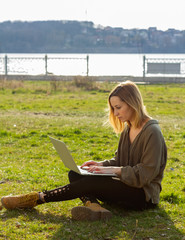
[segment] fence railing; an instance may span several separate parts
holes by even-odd
[[[171,75],[184,75],[185,73],[185,58],[149,58],[145,56],[143,56],[143,77],[145,77],[147,73],[148,74],[152,75],[161,74],[166,75],[164,74]]]
[[[25,56],[15,57],[4,55],[4,57],[0,57],[0,74],[8,75],[9,74],[17,74],[15,73],[22,74],[28,74],[28,73],[30,69],[34,71],[34,69],[37,69],[39,65],[39,72],[44,74],[47,75],[51,73],[48,70],[51,64],[52,65],[56,65],[56,63],[52,64],[52,61],[62,61],[66,60],[71,61],[76,61],[80,60],[85,61],[86,65],[86,74],[88,77],[89,73],[89,56],[83,57],[58,57],[48,56],[47,54],[40,57],[38,56],[35,57],[31,56]]]

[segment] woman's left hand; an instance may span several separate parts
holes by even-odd
[[[110,167],[96,166],[92,166],[90,167],[89,167],[88,171],[94,173],[98,174],[98,173],[102,174],[100,173],[107,173],[109,174],[114,173],[119,176],[121,176],[121,168],[119,167]]]

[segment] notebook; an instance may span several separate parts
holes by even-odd
[[[116,177],[118,175],[111,173],[93,173],[86,171],[88,170],[82,169],[79,165],[78,167],[74,160],[67,147],[64,142],[61,141],[53,138],[51,137],[49,137],[54,147],[58,153],[62,161],[67,168],[79,174],[84,175],[88,175],[105,176],[112,176]]]

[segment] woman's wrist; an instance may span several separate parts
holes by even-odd
[[[103,160],[102,162],[98,162],[97,165],[99,166],[103,166]]]
[[[117,167],[116,170],[115,174],[116,172],[116,176],[117,174],[120,178],[121,174],[121,167]]]

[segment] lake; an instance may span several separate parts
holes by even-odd
[[[144,55],[148,58],[162,58],[169,59],[169,58],[180,59],[178,58],[184,59],[182,65],[182,73],[185,73],[184,69],[185,67],[185,54],[92,54],[88,54],[89,58],[88,67],[90,77],[91,76],[105,76],[103,75],[112,76],[143,76],[143,57]],[[8,54],[0,53],[0,74],[5,74],[5,55],[7,55],[7,70],[8,74],[28,74],[32,75],[45,74],[46,68],[45,54]],[[60,75],[87,75],[87,59],[86,61],[87,54],[47,54],[47,72],[51,74]]]

